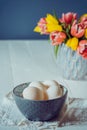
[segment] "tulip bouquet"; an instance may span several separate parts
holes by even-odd
[[[66,46],[74,51],[75,51],[85,59],[87,59],[87,14],[83,14],[80,18],[77,18],[77,13],[69,12],[67,13],[63,13],[61,18],[59,18],[55,15],[47,14],[46,17],[42,18],[40,18],[39,22],[38,22],[36,27],[34,29],[35,32],[39,32],[40,34],[44,34],[49,35],[51,42],[51,43],[54,47],[55,52],[56,56],[58,51],[58,46],[63,45],[61,44],[65,44]]]

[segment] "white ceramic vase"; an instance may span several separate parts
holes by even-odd
[[[79,54],[78,55],[76,51],[73,51],[64,44],[63,44],[59,46],[58,50],[57,61],[57,65],[58,71],[60,71],[61,76],[66,79],[71,80],[84,80],[86,78],[87,74],[87,60],[83,58]]]
[[[68,90],[68,96],[72,98],[80,98],[87,99],[87,60],[83,59],[79,54],[76,53],[78,52],[73,51],[64,44],[61,45],[63,46],[59,46],[58,50],[57,59],[54,54],[54,49],[53,47],[55,46],[51,46],[50,52],[51,58],[52,63],[54,63],[56,73],[55,74],[55,80],[56,80],[61,84],[65,86]],[[53,69],[54,71],[54,68]]]

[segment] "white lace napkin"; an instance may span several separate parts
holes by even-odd
[[[56,118],[52,120],[47,122],[35,121],[31,121],[26,119],[21,113],[18,109],[12,96],[12,92],[9,92],[3,99],[2,104],[0,106],[0,124],[6,126],[18,126],[19,130],[40,130],[45,129],[43,130],[47,129],[45,130],[55,129],[59,127],[62,127],[74,125],[87,125],[87,99],[79,99],[73,98],[69,99],[69,102],[68,107],[64,106],[62,110],[59,118]]]

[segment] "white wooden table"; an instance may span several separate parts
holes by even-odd
[[[49,42],[44,40],[21,40],[2,40],[4,41],[0,41],[0,102],[2,102],[2,100],[7,93],[13,89],[16,85],[26,82],[40,80],[47,80],[54,79],[66,86],[69,90],[69,95],[75,97],[83,98],[87,98],[87,80],[83,81],[69,81],[61,78],[60,75],[58,75],[56,71],[57,67],[55,61],[55,60],[52,54]],[[0,130],[10,129],[10,127],[0,126]],[[81,127],[78,126],[78,130],[87,128],[87,126]],[[77,128],[75,127],[70,127],[71,130],[75,130]],[[70,129],[66,127],[64,128],[60,128],[66,130]],[[72,92],[71,92],[69,87],[72,87]],[[83,91],[85,88],[85,94]],[[15,127],[15,130],[19,128],[17,128]],[[13,126],[12,129],[14,128]]]

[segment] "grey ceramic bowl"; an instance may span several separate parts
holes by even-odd
[[[22,95],[22,93],[24,89],[25,88],[30,84],[28,83],[23,83],[25,84],[21,84],[17,86],[13,89],[13,96],[18,107],[21,112],[27,119],[35,121],[46,121],[51,119],[59,115],[60,112],[66,100],[67,96],[67,92],[68,92],[66,88],[62,86],[60,87],[63,87],[64,92],[62,97],[49,100],[41,101],[41,100],[39,101],[24,99]]]

